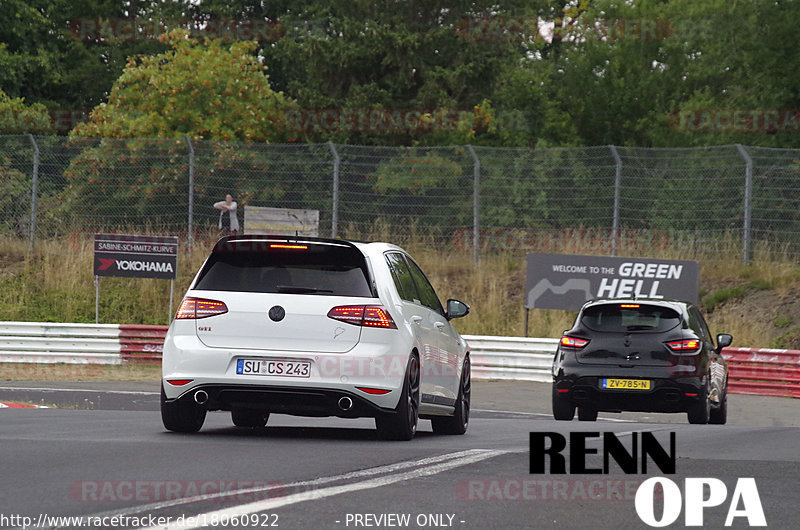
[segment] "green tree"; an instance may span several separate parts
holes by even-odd
[[[800,54],[796,45],[796,29],[800,24],[800,11],[793,1],[752,0],[744,2],[672,0],[663,7],[665,15],[674,21],[674,34],[664,41],[664,49],[670,61],[682,74],[677,84],[683,97],[673,99],[670,120],[656,139],[661,145],[713,145],[733,143],[775,147],[800,147],[800,117],[796,114],[800,104]],[[709,126],[703,118],[734,110],[756,112],[743,120],[741,127],[715,123]],[[710,110],[707,114],[697,112],[681,124],[681,110]],[[775,127],[771,127],[768,111],[782,111]]]
[[[560,28],[535,59],[526,63],[533,77],[544,82],[544,108],[541,137],[557,145],[616,145],[669,147],[731,143],[790,147],[800,145],[800,119],[789,120],[788,127],[769,129],[764,111],[756,115],[755,122],[742,131],[708,122],[720,111],[797,109],[800,101],[796,87],[800,84],[800,58],[793,33],[800,22],[800,12],[792,2],[759,0],[745,2],[672,0],[643,0],[636,3],[594,0],[586,4],[555,2],[552,17],[560,5],[566,5]],[[687,119],[684,110],[698,110]],[[786,112],[777,121],[785,122]]]
[[[165,49],[165,44],[149,38],[126,38],[107,32],[101,35],[99,21],[117,21],[140,17],[146,20],[159,20],[166,16],[177,16],[170,2],[149,2],[116,0],[3,0],[0,10],[0,85],[11,97],[24,97],[27,102],[45,104],[48,108],[69,111],[88,110],[106,100],[114,80],[120,76],[129,55],[156,53]]]
[[[27,106],[23,98],[10,98],[0,87],[0,134],[45,134],[54,132],[52,121],[44,105],[36,103]]]
[[[0,158],[0,211],[5,212],[0,223],[0,233],[12,233],[19,235],[24,234],[29,224],[31,185],[29,176],[14,168],[11,160],[7,158]]]
[[[280,197],[287,191],[272,180],[267,152],[249,149],[235,142],[263,143],[291,139],[281,128],[283,111],[293,105],[292,101],[270,88],[264,65],[253,55],[254,43],[237,41],[228,47],[218,40],[201,43],[177,30],[168,36],[172,49],[160,54],[132,59],[113,88],[108,103],[97,107],[88,119],[71,132],[71,142],[82,149],[64,173],[68,183],[63,195],[61,217],[66,223],[92,224],[99,228],[110,228],[125,223],[145,223],[164,229],[184,226],[187,209],[188,148],[183,136],[193,138],[197,150],[195,192],[200,199],[211,193],[233,192],[245,200],[268,202]]]
[[[228,49],[220,39],[201,43],[179,31],[170,34],[171,49],[161,54],[132,58],[112,89],[108,102],[95,108],[88,121],[77,126],[72,136],[131,138],[173,138],[187,136],[207,140],[266,142],[294,139],[283,134],[283,113],[293,103],[281,93],[272,90],[264,67],[253,54],[256,45],[251,42],[235,42]]]
[[[485,101],[491,101],[497,116],[519,110],[492,96],[518,70],[529,44],[518,38],[498,38],[481,25],[482,21],[493,19],[523,18],[532,12],[527,2],[517,1],[503,3],[464,1],[405,2],[357,0],[330,0],[323,3],[305,0],[264,14],[282,20],[285,27],[284,37],[261,50],[274,71],[276,84],[297,99],[299,105],[306,109],[415,109],[422,112],[471,112]],[[464,142],[460,127],[372,130],[362,128],[313,131],[309,139],[366,145],[451,145]],[[527,128],[506,136],[486,128],[477,130],[470,140],[479,144],[482,140],[513,145],[535,144],[536,130]],[[537,108],[525,108],[525,112],[538,112]]]

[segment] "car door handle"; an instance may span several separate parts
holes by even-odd
[[[445,324],[442,322],[435,322],[434,325],[439,331],[444,331],[445,329]]]
[[[423,319],[421,316],[412,316],[410,319],[412,323],[417,324],[419,324],[418,325],[422,323]]]

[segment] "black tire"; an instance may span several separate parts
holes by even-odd
[[[399,402],[393,414],[375,417],[376,428],[380,437],[387,440],[411,440],[416,432],[419,415],[420,391],[420,377],[419,360],[413,353],[409,359]]]
[[[598,415],[598,411],[596,410],[585,407],[578,407],[578,417],[579,421],[588,421],[593,422],[597,420]]]
[[[194,402],[188,395],[178,400],[167,402],[166,395],[162,383],[161,390],[161,411],[162,423],[167,430],[176,432],[189,433],[197,432],[202,428],[206,415],[206,409]]]
[[[555,384],[553,384],[552,391],[552,408],[554,419],[560,421],[570,421],[574,418],[576,406],[568,400],[562,398],[556,390]]]
[[[726,424],[727,420],[727,401],[728,397],[727,384],[726,384],[723,396],[721,398],[719,405],[711,408],[709,419],[708,423],[722,425]]]
[[[459,384],[459,391],[456,402],[455,409],[453,416],[449,416],[435,417],[431,419],[433,432],[439,434],[464,435],[468,429],[471,397],[471,370],[469,356],[464,361],[461,378]]]
[[[697,400],[690,405],[687,411],[688,422],[691,424],[707,424],[709,421],[711,410],[711,405],[709,397],[708,387],[706,382],[701,388]]]
[[[231,412],[232,421],[235,426],[245,428],[256,428],[263,427],[267,424],[269,417],[269,413],[255,410],[241,409],[233,409]]]

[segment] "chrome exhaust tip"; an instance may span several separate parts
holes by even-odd
[[[339,408],[343,411],[347,411],[351,409],[353,406],[353,402],[351,398],[346,396],[344,397],[343,397],[338,400],[338,404]]]
[[[194,394],[193,396],[194,400],[197,404],[201,405],[205,404],[208,400],[208,395],[206,391],[202,390],[197,390]]]

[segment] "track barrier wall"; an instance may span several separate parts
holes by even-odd
[[[47,363],[94,364],[159,363],[168,326],[108,324],[72,324],[25,322],[0,322],[0,363]],[[463,335],[469,345],[473,378],[477,380],[498,380],[550,382],[553,357],[559,339]],[[729,364],[729,391],[733,393],[800,398],[800,350],[738,348],[728,347],[722,351]]]

